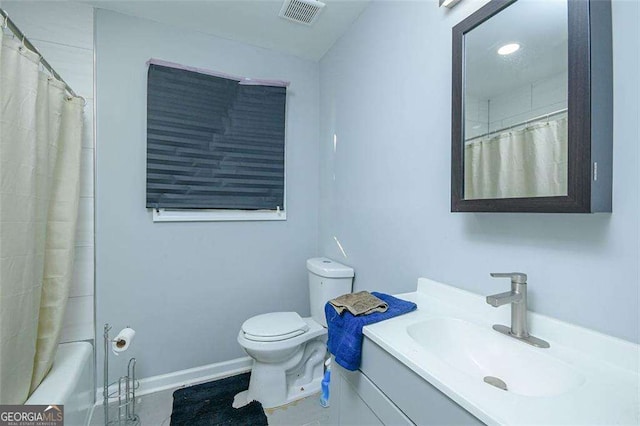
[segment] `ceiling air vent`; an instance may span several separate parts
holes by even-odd
[[[279,16],[294,22],[311,25],[315,22],[322,9],[324,8],[325,4],[319,1],[313,0],[285,0],[285,1],[280,11]]]

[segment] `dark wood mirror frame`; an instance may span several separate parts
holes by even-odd
[[[610,0],[568,0],[568,196],[464,200],[464,160],[463,156],[464,128],[463,102],[464,96],[464,35],[508,6],[517,6],[517,0],[492,0],[453,28],[452,105],[452,157],[451,180],[451,212],[509,212],[576,213],[611,212],[613,119],[611,7]]]

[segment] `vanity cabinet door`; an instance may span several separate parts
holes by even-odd
[[[334,362],[332,367],[331,398],[330,425],[361,425],[365,426],[376,425],[413,426],[413,422],[403,414],[401,410],[372,382],[361,371],[347,371]]]
[[[483,423],[428,382],[419,376],[375,343],[366,337],[363,343],[361,371],[368,378],[414,423],[420,425],[438,425],[443,426],[466,425],[483,425]]]

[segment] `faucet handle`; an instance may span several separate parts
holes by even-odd
[[[499,277],[510,278],[512,283],[522,284],[526,284],[527,282],[527,276],[525,273],[517,272],[511,272],[509,273],[491,273],[489,274],[493,277]]]

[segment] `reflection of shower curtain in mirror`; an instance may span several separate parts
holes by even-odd
[[[523,129],[492,135],[465,143],[464,158],[464,185],[465,199],[482,199],[528,197],[558,196],[567,195],[568,152],[567,143],[567,116],[558,119],[532,124]]]

